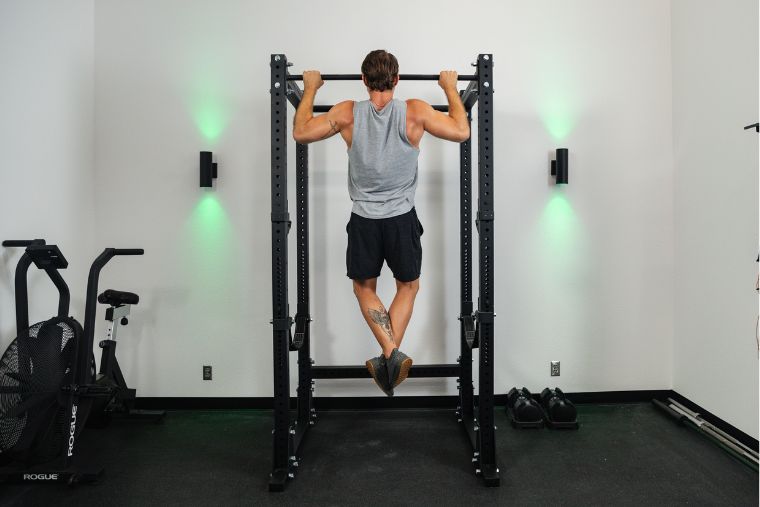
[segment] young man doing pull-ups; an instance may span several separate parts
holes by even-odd
[[[415,211],[414,199],[417,182],[417,164],[420,140],[425,132],[449,141],[462,142],[469,138],[470,132],[466,111],[457,91],[457,72],[441,71],[438,82],[445,93],[449,104],[449,115],[434,110],[428,103],[417,99],[403,101],[393,98],[399,72],[398,62],[393,55],[383,50],[374,50],[366,56],[361,66],[362,79],[370,97],[364,101],[349,100],[338,103],[325,114],[313,117],[314,97],[323,83],[319,71],[306,71],[303,75],[303,95],[295,116],[293,134],[295,141],[302,144],[323,140],[340,133],[348,147],[348,187],[353,206],[351,217],[346,227],[348,238],[346,257],[347,276],[353,280],[353,288],[363,316],[383,351],[381,355],[366,361],[367,368],[378,386],[388,395],[407,377],[413,361],[399,349],[412,314],[414,302],[419,288],[422,252],[420,237],[424,231]],[[376,294],[376,284],[384,262],[388,263],[396,281],[396,294],[388,310]]]

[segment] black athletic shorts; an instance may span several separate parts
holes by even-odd
[[[424,229],[417,217],[415,208],[408,212],[398,216],[381,219],[368,219],[352,213],[346,228],[348,239],[346,256],[347,276],[352,279],[361,280],[379,277],[384,260],[398,281],[407,282],[415,280],[420,277],[422,255],[421,238]]]

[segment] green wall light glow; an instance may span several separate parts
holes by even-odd
[[[209,101],[210,102],[200,104],[194,108],[194,116],[196,124],[201,134],[207,141],[212,142],[216,141],[222,132],[226,124],[226,115],[219,105]]]
[[[197,205],[194,214],[194,220],[198,228],[198,232],[202,233],[207,239],[219,239],[223,234],[225,229],[228,227],[226,214],[214,193],[205,191],[203,196]]]
[[[544,242],[544,248],[548,255],[556,259],[558,254],[565,258],[577,251],[578,234],[579,230],[576,214],[561,189],[555,189],[544,210],[542,221],[542,227]]]
[[[533,90],[534,103],[537,111],[545,128],[554,141],[560,144],[565,141],[575,127],[577,122],[580,98],[585,95],[581,91],[576,69],[572,65],[574,55],[566,53],[562,48],[552,43],[551,48],[547,48],[538,59]]]
[[[235,266],[234,261],[235,243],[232,224],[231,226],[227,214],[213,191],[202,191],[203,195],[197,203],[186,224],[184,245],[182,257],[185,273],[206,290],[213,292],[222,292],[230,291],[235,280],[234,273]]]
[[[224,202],[214,191],[201,189],[194,199],[188,203],[186,219],[177,232],[178,240],[171,248],[172,252],[163,269],[176,271],[177,287],[166,297],[171,297],[190,318],[182,319],[176,332],[185,339],[194,340],[208,358],[219,357],[219,348],[216,342],[235,325],[241,313],[241,273],[239,244],[229,215],[223,206]]]
[[[189,97],[189,104],[192,116],[197,128],[204,139],[211,144],[218,140],[226,127],[229,120],[230,107],[226,98],[229,93],[228,87],[207,69],[200,77],[193,77]]]
[[[544,98],[539,105],[539,112],[545,127],[554,140],[560,142],[566,139],[574,127],[574,113],[569,104],[568,99],[560,94],[556,94]]]

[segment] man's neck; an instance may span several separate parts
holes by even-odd
[[[369,91],[369,99],[374,106],[376,110],[380,110],[384,108],[393,98],[393,90],[387,90],[385,91]]]

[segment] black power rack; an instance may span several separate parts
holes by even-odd
[[[289,102],[297,109],[303,93],[296,83],[303,77],[288,73],[290,64],[284,54],[272,54],[270,59],[271,75],[271,187],[274,402],[273,467],[269,482],[269,491],[283,491],[288,480],[295,478],[302,441],[317,418],[312,396],[314,380],[324,378],[355,378],[370,377],[363,366],[315,366],[310,356],[308,173],[308,146],[296,143],[297,305],[295,319],[291,316],[288,299],[288,236],[291,226],[288,204],[287,138],[288,134],[286,113]],[[461,312],[459,316],[461,331],[461,354],[456,364],[412,366],[409,377],[458,377],[461,402],[455,412],[471,442],[473,467],[486,486],[499,486],[499,474],[495,446],[494,405],[494,268],[493,101],[493,59],[491,54],[479,54],[476,74],[459,76],[459,81],[470,81],[460,94],[471,122],[471,109],[478,102],[478,205],[475,223],[478,234],[479,290],[477,310],[474,305],[472,291],[472,212],[471,139],[460,144]],[[289,352],[298,352],[298,384],[295,418],[291,416]],[[474,350],[479,350],[478,396],[474,395],[472,364]],[[438,80],[437,74],[400,74],[400,80]],[[354,74],[324,74],[322,80],[359,80],[362,76]],[[330,110],[330,105],[314,105],[315,113]],[[448,106],[434,106],[438,110],[447,112]]]

